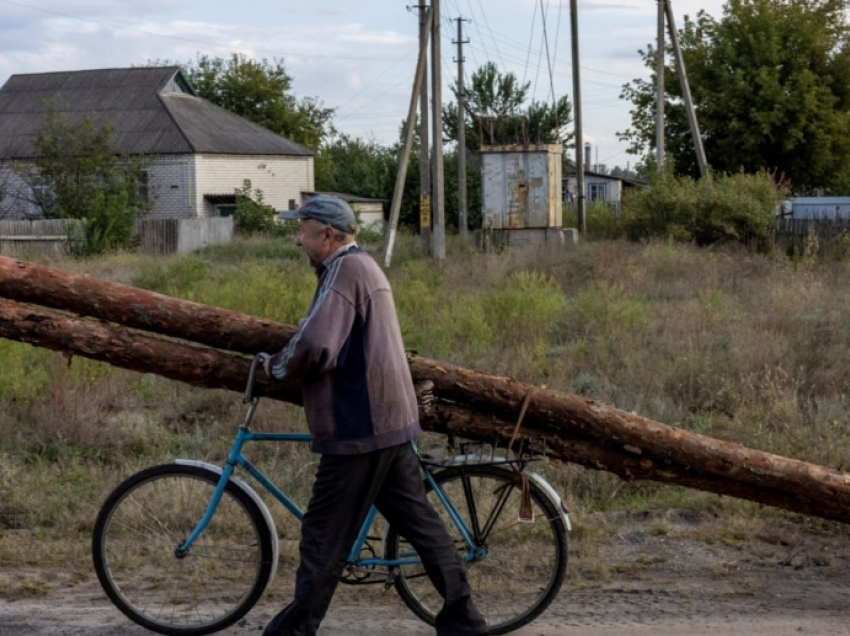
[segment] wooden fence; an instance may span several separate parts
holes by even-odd
[[[183,254],[208,245],[223,244],[231,242],[234,232],[234,217],[211,217],[196,219],[141,219],[136,221],[134,229],[140,238],[140,250],[145,253],[158,254]],[[68,254],[76,241],[84,240],[81,226],[74,221],[63,219],[0,221],[0,255],[24,258],[32,255],[49,256],[60,256]]]
[[[136,221],[135,230],[141,236],[140,250],[146,253],[169,254],[184,254],[208,245],[226,244],[232,240],[234,232],[234,216],[190,219],[142,219]]]
[[[0,221],[0,255],[26,258],[31,255],[39,255],[55,257],[61,256],[69,252],[75,236],[74,230],[75,224],[66,219],[32,220]]]

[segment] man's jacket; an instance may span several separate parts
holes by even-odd
[[[312,450],[324,454],[357,454],[385,448],[409,441],[420,433],[416,398],[389,283],[377,263],[357,246],[353,245],[336,252],[317,268],[318,285],[307,315],[299,323],[299,330],[286,347],[272,358],[270,368],[275,378],[300,378],[302,382],[305,414],[312,437]]]

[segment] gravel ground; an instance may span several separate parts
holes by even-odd
[[[697,537],[709,520],[703,515],[679,511],[611,514],[599,520],[616,528],[604,542],[593,546],[594,554],[573,559],[565,586],[552,606],[532,624],[514,632],[517,636],[712,636],[735,635],[758,636],[850,636],[850,527],[788,522],[741,542],[705,542]],[[61,570],[29,568],[0,564],[0,636],[138,636],[151,633],[129,622],[106,600],[93,575],[80,582]],[[416,619],[392,592],[341,586],[319,636],[427,636],[434,631]],[[241,623],[220,633],[224,636],[258,634],[272,615],[283,605],[292,574],[283,571],[275,582],[276,592],[262,599]],[[9,601],[10,591],[24,586],[45,591],[43,595]],[[584,549],[574,536],[571,551]]]

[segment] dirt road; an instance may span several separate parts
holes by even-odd
[[[707,542],[694,537],[701,520],[670,511],[652,517],[632,518],[592,556],[577,554],[570,566],[569,578],[554,604],[536,621],[513,634],[520,636],[850,636],[850,528],[783,527],[736,544],[735,539]],[[13,601],[0,599],[0,636],[139,636],[151,634],[130,622],[110,605],[94,579],[70,582],[62,571],[14,568],[0,563],[0,596],[26,581],[29,587],[46,593]],[[392,591],[341,586],[319,636],[430,636],[434,631],[413,616]],[[275,593],[263,598],[241,623],[220,633],[224,636],[258,635],[268,620],[284,604],[291,576],[282,572]]]

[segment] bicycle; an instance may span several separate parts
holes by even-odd
[[[97,515],[92,538],[92,555],[97,578],[111,601],[132,621],[154,632],[174,636],[200,636],[226,628],[242,618],[255,605],[273,579],[278,561],[278,535],[269,509],[254,489],[233,473],[238,465],[300,522],[303,513],[296,503],[242,453],[246,442],[308,442],[308,433],[268,433],[252,431],[250,425],[259,401],[252,393],[254,375],[262,357],[253,360],[243,401],[250,406],[223,466],[183,459],[145,469],[125,479],[108,496]],[[543,478],[526,468],[531,456],[521,454],[515,459],[478,453],[460,455],[443,462],[419,455],[428,495],[455,540],[479,609],[488,621],[490,634],[504,634],[531,622],[545,610],[560,590],[566,571],[569,517],[561,498]],[[425,574],[416,553],[391,526],[375,534],[377,511],[372,508],[350,554],[341,582],[355,584],[377,582],[394,589],[417,617],[432,625],[443,602]],[[420,406],[427,405],[432,396],[426,395]]]

